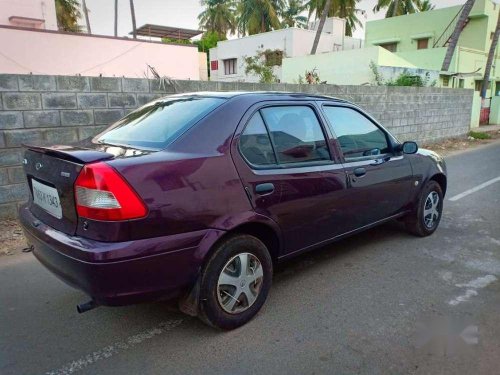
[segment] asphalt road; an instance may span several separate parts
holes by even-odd
[[[396,223],[391,223],[291,260],[277,269],[268,301],[258,316],[246,326],[231,332],[220,332],[206,326],[196,319],[185,316],[163,303],[148,304],[119,308],[99,308],[80,315],[75,312],[75,305],[87,299],[82,293],[66,286],[42,267],[30,253],[0,258],[0,374],[209,374],[213,373],[236,374],[342,374],[353,373],[386,374],[499,374],[500,367],[500,180],[452,202],[450,198],[500,176],[500,142],[488,146],[448,157],[449,187],[441,226],[433,236],[423,239],[410,236]]]

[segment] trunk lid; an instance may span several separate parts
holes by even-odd
[[[97,149],[93,149],[70,146],[52,146],[46,147],[26,145],[27,150],[23,162],[30,190],[29,208],[36,218],[55,229],[74,236],[77,228],[78,218],[75,205],[74,190],[74,183],[84,164],[115,158],[113,154]]]

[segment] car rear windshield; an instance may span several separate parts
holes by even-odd
[[[122,145],[140,148],[159,150],[164,148],[186,130],[210,112],[223,103],[226,99],[214,97],[178,97],[154,102],[144,106],[129,114],[120,120],[103,133],[101,133],[97,139],[98,143]]]

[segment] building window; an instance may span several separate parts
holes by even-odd
[[[442,79],[442,83],[443,87],[448,87],[449,85],[449,78],[451,77],[447,76],[443,76]]]
[[[212,62],[211,60],[210,66],[212,71],[214,71],[218,70],[218,62],[217,60],[213,60]]]
[[[476,80],[475,83],[475,91],[479,91],[481,90],[482,80]]]
[[[464,79],[459,79],[459,88],[464,88],[465,86],[464,82],[465,83]]]
[[[387,50],[391,52],[396,52],[397,50],[397,43],[386,43],[384,44],[380,44],[379,46],[386,49]]]
[[[492,32],[490,34],[490,40],[493,40],[494,36],[494,34],[496,33]]]
[[[424,38],[426,39],[418,39],[417,42],[417,48],[418,50],[423,49],[427,49],[428,47],[429,38]]]
[[[223,60],[224,64],[224,73],[225,75],[229,75],[236,74],[236,67],[237,59],[235,58],[231,59],[227,59]]]

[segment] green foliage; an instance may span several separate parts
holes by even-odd
[[[199,41],[195,41],[194,44],[198,45],[198,50],[201,52],[208,52],[209,49],[217,46],[217,42],[222,40],[226,40],[225,34],[221,39],[221,36],[216,32],[206,32]]]
[[[411,86],[416,87],[435,86],[436,81],[429,82],[430,80],[430,75],[427,71],[424,76],[416,74],[410,74],[406,69],[395,79],[388,80],[384,80],[383,76],[379,71],[378,67],[372,60],[370,63],[370,68],[372,71],[374,77],[374,81],[375,85],[380,86],[384,85],[387,86]]]
[[[281,28],[281,22],[279,18],[281,11],[284,7],[284,0],[240,0],[238,6],[239,21],[238,26],[239,31],[244,35],[251,35],[279,29]]]
[[[178,44],[186,45],[190,45],[194,44],[193,41],[192,41],[188,39],[180,39],[164,37],[163,36],[162,41],[163,43]]]
[[[362,13],[362,10],[358,9],[357,4],[362,0],[333,0],[328,13],[328,17],[337,17],[346,19],[346,25],[345,36],[352,36],[353,31],[355,31],[358,26],[362,28],[362,24],[357,15]],[[322,12],[326,4],[326,0],[309,0],[307,7],[309,10],[309,18],[314,14],[316,19],[319,19]]]
[[[202,0],[201,4],[206,6],[205,10],[198,16],[200,28],[211,33],[217,33],[219,37],[219,40],[226,40],[228,32],[234,34],[237,27],[237,21],[236,2],[233,0]]]
[[[81,28],[78,24],[78,20],[79,20],[81,16],[80,7],[78,0],[55,0],[56,15],[58,27],[61,30],[69,32],[81,32]]]
[[[290,27],[307,28],[307,17],[301,15],[307,8],[307,4],[304,4],[304,0],[287,0],[285,9],[281,13],[281,24],[283,28]]]
[[[394,10],[397,5],[395,16],[397,16],[414,13],[420,10],[424,1],[420,0],[379,0],[373,9],[375,13],[383,9],[387,9],[385,17],[386,18],[394,16]],[[431,6],[430,2],[429,4],[425,6]],[[428,8],[424,10],[429,10]]]
[[[273,83],[278,82],[278,77],[274,74],[272,65],[266,61],[266,51],[258,51],[257,55],[249,57],[245,56],[244,59],[246,67],[245,68],[245,74],[249,75],[251,73],[257,75],[260,83]]]
[[[434,6],[430,1],[431,0],[419,0],[416,5],[419,12],[427,11],[432,10],[435,8],[435,4]]]
[[[380,86],[384,85],[384,80],[378,69],[378,66],[373,62],[375,61],[371,61],[369,65],[370,69],[371,69],[374,76],[375,85]]]
[[[487,133],[481,132],[470,131],[469,136],[475,139],[479,139],[482,140],[487,139],[491,139],[491,135]]]

